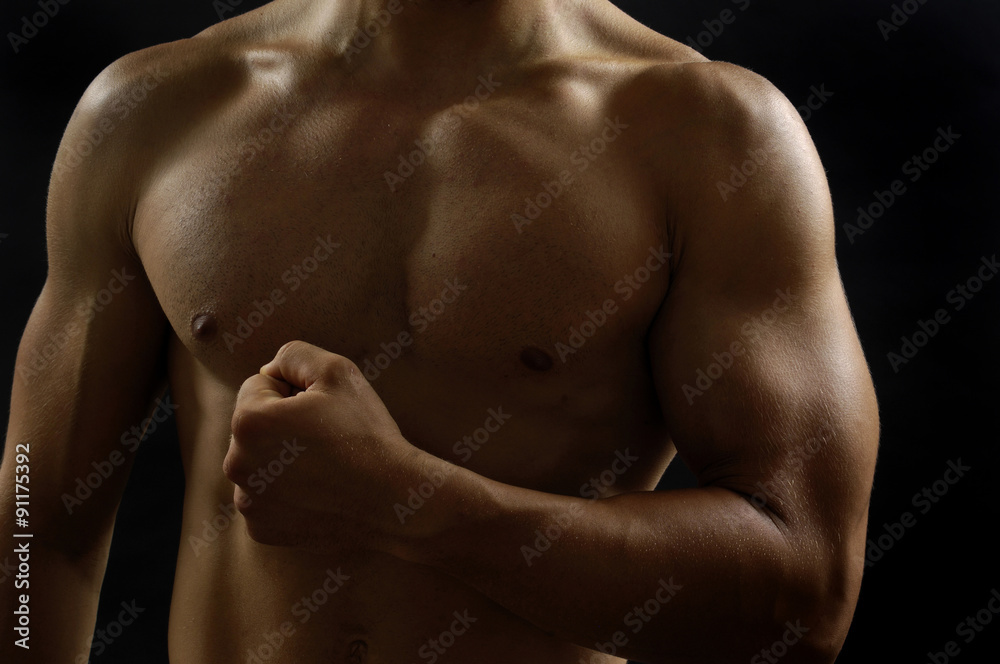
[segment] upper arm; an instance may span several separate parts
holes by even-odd
[[[124,433],[143,420],[154,390],[162,383],[162,351],[166,321],[129,241],[129,224],[134,206],[139,158],[133,132],[120,125],[115,133],[104,131],[115,118],[116,96],[129,87],[130,71],[120,62],[107,70],[90,86],[70,120],[59,149],[49,191],[46,228],[48,256],[48,277],[26,326],[17,355],[3,470],[5,493],[12,487],[14,445],[29,444],[32,522],[36,537],[57,546],[88,547],[109,535],[130,465],[134,443],[123,444]],[[92,475],[110,461],[114,471],[94,490]],[[97,146],[91,136],[104,134]]]
[[[664,414],[678,452],[705,485],[725,487],[752,499],[789,535],[828,548],[839,542],[840,556],[863,541],[878,434],[877,409],[871,380],[847,304],[836,262],[832,205],[822,165],[798,113],[776,89],[761,78],[729,65],[700,65],[688,97],[691,116],[672,142],[666,181],[674,257],[671,286],[649,336],[650,357]]]

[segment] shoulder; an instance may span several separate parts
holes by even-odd
[[[199,36],[149,47],[126,55],[114,61],[98,74],[85,91],[73,116],[93,120],[105,119],[118,125],[136,128],[144,122],[183,109],[184,104],[197,105],[198,97],[239,74],[239,59],[237,49],[217,38]]]
[[[115,60],[94,78],[83,94],[67,124],[53,164],[48,195],[48,227],[52,233],[71,233],[73,237],[88,233],[104,236],[109,232],[119,239],[130,237],[131,219],[145,185],[154,177],[161,160],[167,158],[185,136],[209,123],[220,103],[238,87],[243,73],[233,49],[215,40],[199,36],[140,50]]]
[[[699,174],[702,178],[722,163],[728,165],[751,151],[765,150],[776,153],[811,152],[812,142],[798,112],[779,89],[762,75],[731,63],[709,60],[693,48],[658,33],[620,13],[611,18],[602,15],[599,25],[604,38],[595,42],[609,73],[605,80],[613,91],[609,100],[610,109],[630,124],[632,136],[645,167],[661,177],[661,186],[666,184],[665,178],[676,182],[679,168],[685,174]]]
[[[796,109],[776,86],[759,74],[730,63],[709,61],[689,62],[661,62],[646,66],[631,82],[625,102],[667,141],[679,146],[741,151],[748,147],[759,147],[778,142],[811,142]]]
[[[833,210],[825,170],[809,133],[797,110],[777,87],[760,75],[735,65],[719,62],[663,63],[648,66],[631,82],[625,103],[641,128],[641,160],[664,204],[666,230],[678,259],[689,268],[696,262],[715,275],[743,278],[755,261],[746,258],[749,251],[770,259],[769,269],[780,270],[787,276],[803,269],[807,264],[829,276],[834,254]]]
[[[825,172],[811,137],[797,110],[777,87],[762,76],[739,66],[722,62],[689,62],[685,63],[659,63],[646,68],[631,84],[626,103],[644,128],[643,141],[650,146],[650,157],[661,186],[678,202],[689,201],[695,210],[708,204],[728,202],[734,186],[764,207],[779,197],[814,194],[828,199]]]
[[[745,68],[725,62],[710,60],[691,47],[648,28],[619,10],[601,11],[594,9],[584,13],[591,52],[598,52],[618,66],[618,70],[625,73],[620,90],[620,103],[632,104],[635,115],[641,115],[643,109],[664,121],[674,119],[690,127],[694,120],[707,128],[719,129],[737,122],[759,121],[777,117],[794,110],[780,91],[765,78]]]
[[[95,77],[83,94],[68,123],[56,161],[53,176],[61,180],[85,164],[102,164],[101,173],[111,176],[135,175],[137,166],[149,162],[152,152],[204,120],[218,101],[238,87],[243,74],[238,49],[218,37],[199,35],[195,37],[154,46],[128,54],[112,62]]]

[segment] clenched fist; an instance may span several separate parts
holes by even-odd
[[[232,420],[232,437],[223,469],[227,477],[236,484],[234,501],[246,519],[250,537],[263,544],[303,547],[321,551],[361,547],[389,552],[402,527],[393,510],[429,461],[442,462],[407,442],[380,398],[355,364],[348,359],[298,340],[282,346],[273,360],[242,384]]]

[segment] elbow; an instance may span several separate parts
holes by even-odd
[[[864,559],[864,529],[851,526],[847,520],[830,524],[824,520],[803,518],[794,508],[776,511],[772,505],[760,507],[750,502],[760,518],[763,555],[754,558],[752,564],[756,573],[743,576],[744,581],[752,576],[750,596],[756,599],[739,609],[740,625],[731,655],[751,664],[833,664],[841,651],[852,622],[860,590]]]
[[[841,651],[853,619],[859,593],[862,569],[861,565],[846,559],[824,564],[813,563],[812,569],[792,583],[786,583],[786,592],[774,614],[779,625],[774,630],[780,636],[772,645],[769,653],[759,652],[757,659],[752,659],[751,664],[768,662],[767,655],[776,660],[782,650],[788,655],[781,657],[783,664],[833,664]]]

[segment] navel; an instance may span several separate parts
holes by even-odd
[[[348,653],[347,660],[348,664],[364,664],[367,658],[368,646],[365,640],[354,640],[348,647]]]
[[[210,312],[202,312],[197,314],[193,317],[190,325],[192,334],[195,340],[202,341],[207,341],[212,339],[216,334],[218,327],[217,321],[215,315]]]
[[[528,368],[534,371],[543,372],[551,370],[553,366],[553,358],[548,352],[534,346],[530,346],[523,349],[520,355],[520,361]]]

